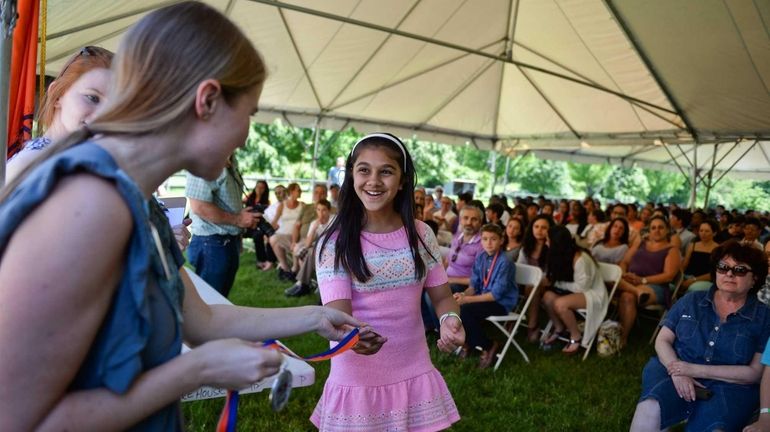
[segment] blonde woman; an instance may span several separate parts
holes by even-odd
[[[362,325],[345,313],[320,307],[275,310],[204,304],[181,267],[184,262],[166,218],[150,195],[169,175],[183,169],[208,180],[218,177],[234,150],[244,144],[266,75],[262,59],[240,30],[218,11],[200,2],[181,2],[146,15],[124,37],[115,59],[114,72],[106,103],[88,126],[53,144],[45,161],[33,164],[0,192],[0,305],[0,344],[3,348],[0,364],[0,420],[3,430],[178,430],[181,426],[179,396],[204,385],[238,390],[280,370],[281,354],[259,348],[251,341],[315,331],[328,339],[339,339],[350,326]],[[194,348],[189,353],[179,355],[183,338]],[[371,334],[364,328],[364,340]]]

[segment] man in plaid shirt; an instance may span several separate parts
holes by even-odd
[[[243,180],[238,170],[233,156],[221,175],[215,181],[208,181],[187,173],[186,195],[190,203],[192,223],[191,228],[193,236],[188,249],[188,260],[195,267],[196,273],[225,297],[229,294],[239,265],[240,239],[244,229],[253,228],[261,214],[252,212],[250,208],[242,208]]]

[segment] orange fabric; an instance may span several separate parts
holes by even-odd
[[[23,143],[30,139],[32,130],[35,102],[36,67],[37,63],[39,8],[39,0],[17,0],[18,18],[14,32],[11,66],[8,129],[8,150],[7,157],[11,157],[22,148]]]

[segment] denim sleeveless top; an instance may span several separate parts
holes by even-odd
[[[110,155],[98,145],[86,142],[53,156],[34,169],[0,206],[0,261],[14,232],[29,214],[50,195],[60,180],[71,174],[87,172],[111,181],[130,209],[133,225],[123,264],[122,275],[105,318],[89,351],[70,387],[70,391],[99,388],[105,388],[123,395],[139,375],[172,359],[180,353],[182,341],[182,307],[184,288],[177,270],[184,262],[166,217],[154,199],[146,200],[132,179],[120,169]],[[134,426],[131,430],[154,431],[183,430],[179,401],[165,407]],[[157,228],[171,275],[168,279],[151,230],[152,224]],[[45,251],[40,251],[40,259],[46,259]]]
[[[642,244],[638,249],[631,260],[628,271],[642,277],[659,274],[662,273],[665,265],[665,260],[669,250],[672,246],[667,247],[659,251],[651,252],[646,249],[646,244]]]

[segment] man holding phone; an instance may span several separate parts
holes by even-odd
[[[251,213],[249,208],[242,208],[243,181],[235,162],[235,157],[231,156],[230,162],[217,179],[211,182],[187,173],[186,195],[190,203],[193,237],[188,250],[188,260],[195,268],[196,273],[221,294],[227,298],[239,266],[240,244],[241,235],[246,228],[254,228],[261,213]]]

